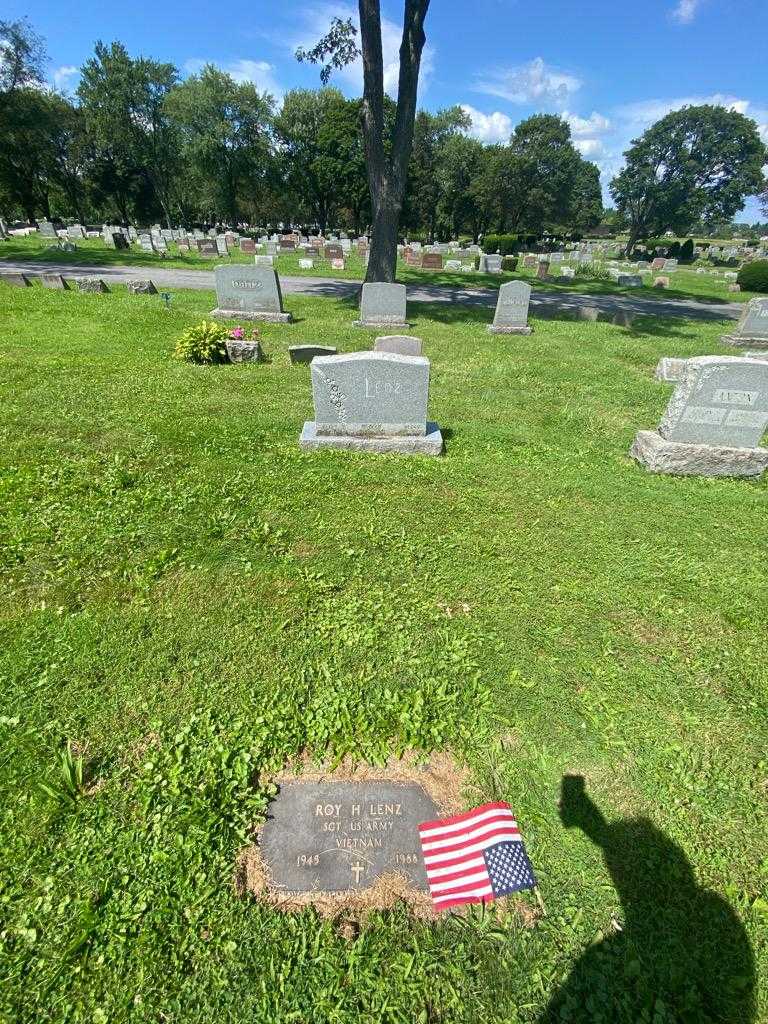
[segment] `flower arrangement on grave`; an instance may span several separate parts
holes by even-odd
[[[261,338],[260,330],[257,328],[251,328],[247,331],[243,326],[238,326],[229,330],[228,337],[230,340],[250,342],[259,342]]]

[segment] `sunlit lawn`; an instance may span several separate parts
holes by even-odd
[[[312,409],[308,368],[289,365],[288,344],[319,340],[349,350],[371,345],[346,302],[287,296],[295,324],[264,326],[265,365],[194,367],[170,358],[175,336],[211,310],[211,293],[176,291],[170,311],[155,297],[12,289],[0,283],[0,655],[2,812],[0,1019],[11,1021],[154,1022],[534,1022],[580,957],[569,1020],[666,1023],[715,1020],[707,990],[741,1021],[751,965],[718,938],[698,924],[702,897],[684,872],[723,895],[745,926],[761,980],[762,1020],[768,1012],[766,866],[767,484],[650,476],[626,457],[635,430],[656,425],[671,389],[652,380],[658,356],[717,352],[721,326],[641,319],[633,329],[548,320],[520,339],[487,334],[488,311],[412,304],[412,319],[432,364],[430,414],[446,433],[443,459],[301,452],[296,441]],[[404,910],[373,915],[356,937],[309,912],[289,917],[235,894],[236,855],[265,808],[259,777],[299,753],[379,759],[398,748],[453,749],[473,773],[466,806],[501,794],[516,808],[548,914],[524,894],[510,915],[414,923]],[[622,906],[600,852],[580,829],[564,830],[556,809],[561,777],[577,771],[614,829],[612,853],[628,879],[647,879]],[[57,760],[68,739],[85,760],[85,793],[68,795]]]

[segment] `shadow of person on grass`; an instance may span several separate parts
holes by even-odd
[[[698,885],[684,852],[647,819],[637,818],[608,823],[586,793],[582,776],[567,776],[563,778],[560,814],[565,827],[579,827],[601,850],[622,905],[620,930],[587,949],[552,998],[540,1024],[679,1024],[750,1024],[755,1018],[755,981],[753,957],[747,936],[737,915],[722,897]]]

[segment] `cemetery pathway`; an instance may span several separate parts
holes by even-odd
[[[593,307],[606,316],[622,312],[638,315],[670,316],[702,320],[738,319],[743,307],[737,303],[671,299],[652,299],[625,294],[617,295],[600,295],[536,289],[531,293],[531,313],[545,316],[561,312],[577,313],[579,309]],[[150,278],[160,290],[178,288],[214,291],[214,275],[212,271],[120,266],[77,266],[36,261],[0,261],[0,272],[20,272],[30,277],[42,273],[60,274],[71,279],[80,276],[95,276],[116,284],[122,284],[129,280]],[[498,297],[495,289],[408,284],[408,301],[464,305],[494,309]],[[355,295],[361,282],[329,278],[280,276],[280,283],[283,294],[301,294],[317,297],[348,298]]]

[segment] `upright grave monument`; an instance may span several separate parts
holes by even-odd
[[[360,319],[354,322],[354,326],[377,328],[392,327],[406,328],[409,326],[406,320],[406,285],[375,282],[363,283],[360,304]]]
[[[677,384],[658,431],[639,431],[629,454],[653,472],[681,475],[724,476],[759,476],[768,466],[768,449],[759,446],[768,425],[768,361],[737,357],[706,356],[686,360]]]
[[[313,358],[311,369],[315,420],[305,422],[299,444],[304,450],[328,447],[373,452],[395,452],[409,454],[441,455],[443,447],[443,439],[437,424],[427,422],[430,364],[424,356],[408,356],[384,352],[357,352],[335,356]]]
[[[747,303],[743,309],[739,320],[733,333],[721,337],[721,341],[726,344],[738,347],[745,346],[761,348],[768,348],[768,298],[756,298]]]
[[[216,266],[215,271],[217,306],[210,315],[216,318],[289,323],[292,315],[283,310],[281,290],[277,274],[273,268],[241,264]]]
[[[532,287],[526,282],[522,281],[511,281],[500,286],[493,324],[488,327],[489,332],[499,334],[521,334],[528,335],[532,333],[532,329],[528,323],[528,312]]]

